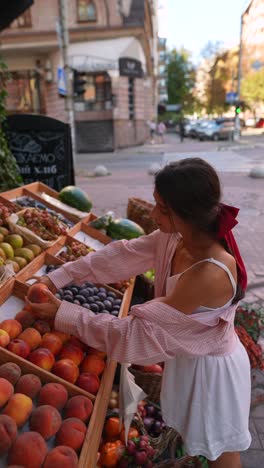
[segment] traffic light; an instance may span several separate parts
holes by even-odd
[[[79,72],[76,70],[74,70],[73,73],[73,90],[74,96],[81,96],[85,93],[86,89],[86,74],[83,72]]]
[[[236,105],[235,112],[236,114],[240,114],[242,110],[240,105]]]

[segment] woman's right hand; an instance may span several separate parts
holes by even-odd
[[[28,279],[32,279],[36,280],[36,282],[42,283],[46,285],[52,293],[54,293],[58,290],[57,289],[50,279],[49,280],[48,276],[37,276],[35,275]]]

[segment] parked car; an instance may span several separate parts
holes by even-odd
[[[235,128],[233,120],[229,121],[222,121],[224,122],[213,121],[209,122],[207,126],[200,128],[199,133],[199,139],[200,141],[207,140],[211,140],[215,141],[222,140],[233,140],[234,138],[234,132]]]
[[[264,118],[259,118],[256,124],[256,128],[264,128]]]
[[[199,139],[201,134],[203,134],[203,131],[207,128],[211,121],[207,120],[200,120],[200,122],[199,120],[194,128],[193,127],[192,136],[193,138],[197,138]]]
[[[192,131],[195,127],[197,123],[197,121],[195,120],[191,121],[190,121],[185,124],[185,136],[187,137],[191,137],[192,135]]]

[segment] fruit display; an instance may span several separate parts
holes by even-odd
[[[19,272],[23,268],[42,252],[41,247],[33,243],[29,244],[20,234],[11,233],[8,229],[4,227],[0,227],[0,265],[12,264],[15,273]]]
[[[136,223],[128,219],[122,218],[118,219],[116,219],[111,221],[107,227],[106,232],[108,236],[115,240],[128,239],[128,240],[139,237],[145,234],[144,230]]]
[[[77,394],[73,396],[69,395],[67,390],[62,384],[53,382],[43,383],[37,375],[22,373],[19,365],[10,362],[0,365],[0,466],[13,466],[57,468],[78,468],[79,458],[86,435],[87,429],[93,410],[93,402],[86,396]]]
[[[75,260],[82,256],[86,256],[89,252],[94,252],[94,249],[93,249],[88,246],[77,241],[74,241],[70,243],[72,244],[66,244],[65,246],[66,250],[59,253],[58,258],[66,262]]]
[[[20,210],[22,208],[37,208],[41,210],[45,210],[53,216],[57,218],[59,221],[63,223],[70,228],[74,225],[74,223],[66,218],[61,214],[47,207],[47,206],[31,197],[27,196],[23,196],[16,199],[16,204],[20,206]]]
[[[59,193],[58,197],[60,201],[83,212],[90,212],[92,207],[92,202],[86,193],[78,187],[74,186],[65,186]]]
[[[67,226],[61,222],[53,215],[46,211],[40,210],[36,208],[30,208],[20,212],[17,224],[19,226],[25,227],[27,228],[42,239],[48,241],[56,240],[60,235],[66,235],[67,231]]]

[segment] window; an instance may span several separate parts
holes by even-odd
[[[134,80],[133,78],[129,78],[128,95],[129,116],[130,121],[131,120],[134,120]]]
[[[40,80],[40,76],[36,71],[32,70],[27,70],[25,71],[10,72],[10,79],[7,83],[7,87],[8,95],[6,103],[6,107],[8,114],[17,113],[43,113],[44,111],[41,106]]]
[[[17,18],[13,23],[14,27],[22,28],[27,27],[31,27],[32,25],[31,17],[31,13],[30,9],[27,9],[24,13]]]
[[[111,80],[108,74],[104,73],[92,74],[86,73],[85,79],[86,81],[84,94],[75,97],[75,103],[76,103],[81,103],[81,110],[88,111],[93,111],[112,110],[112,95]],[[75,109],[80,109],[80,104],[77,104],[77,107],[75,104]]]
[[[90,0],[77,0],[77,4],[78,20],[79,22],[83,22],[96,21],[97,18],[96,9],[94,2]]]

